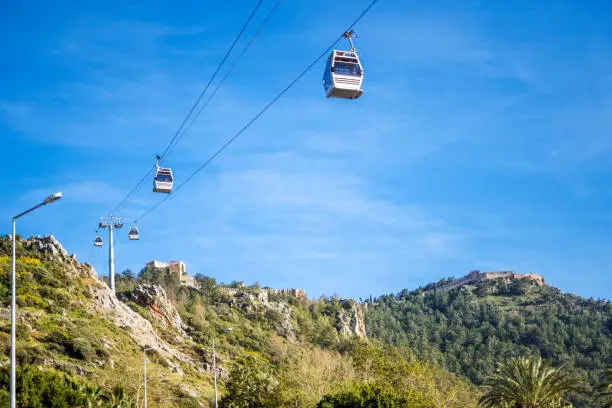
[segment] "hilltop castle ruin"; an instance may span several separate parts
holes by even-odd
[[[510,271],[487,272],[473,271],[461,279],[455,280],[436,288],[435,290],[445,292],[475,282],[489,280],[502,279],[508,282],[525,279],[533,282],[540,286],[545,286],[546,284],[544,278],[537,274],[521,274]]]
[[[195,288],[199,288],[199,284],[194,277],[187,274],[186,270],[186,266],[184,262],[179,260],[166,262],[154,260],[150,260],[146,265],[146,267],[159,270],[164,270],[170,274],[176,275],[181,283]],[[307,298],[306,293],[304,289],[294,288],[288,288],[278,289],[266,287],[261,289],[269,294],[289,294],[299,298]],[[245,288],[244,282],[237,282],[235,287],[227,285],[219,284],[218,289],[222,292],[232,296],[238,293]]]
[[[180,282],[185,282],[189,279],[186,271],[186,267],[185,263],[179,260],[173,260],[168,262],[164,262],[153,260],[146,264],[146,266],[154,269],[165,270],[169,273],[177,276]]]

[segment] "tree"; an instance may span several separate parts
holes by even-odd
[[[546,408],[561,407],[564,394],[574,388],[573,380],[563,372],[563,366],[556,368],[548,367],[540,357],[532,358],[518,357],[497,365],[500,367],[495,374],[487,378],[482,388],[485,392],[478,405],[486,408],[498,407],[529,408]]]
[[[106,397],[108,400],[108,404],[113,408],[129,408],[133,407],[132,401],[125,391],[123,387],[119,386],[115,386],[109,393],[107,393]]]
[[[605,374],[602,382],[599,386],[597,392],[597,400],[602,404],[602,408],[612,408],[612,368],[608,368]]]
[[[338,390],[342,382],[351,380],[356,376],[350,359],[343,359],[338,352],[323,350],[318,348],[306,349],[290,345],[286,345],[282,375],[279,394],[284,406],[314,407],[324,395],[331,394]]]
[[[229,379],[226,385],[226,393],[220,401],[219,405],[224,408],[273,408],[279,406],[277,395],[279,385],[279,381],[273,373],[270,368],[269,362],[262,357],[257,353],[249,352],[245,356],[236,358],[234,366],[230,373]]]
[[[317,404],[316,408],[393,408],[407,406],[401,398],[390,390],[385,390],[376,385],[366,384],[361,384],[353,388],[331,395],[326,396]]]
[[[121,274],[123,278],[123,279],[130,280],[134,279],[135,277],[135,276],[132,270],[128,268],[129,269],[125,269]]]
[[[195,275],[195,279],[198,283],[200,288],[200,292],[204,295],[210,299],[215,298],[217,291],[217,284],[216,279],[199,273]]]

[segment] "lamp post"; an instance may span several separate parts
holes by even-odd
[[[11,326],[10,343],[11,347],[10,364],[10,408],[16,408],[16,220],[21,217],[43,206],[59,200],[62,196],[62,192],[58,192],[47,197],[44,201],[29,209],[17,215],[12,218],[12,264],[11,287]]]
[[[216,361],[215,344],[215,340],[214,336],[212,340],[213,360],[213,364],[214,386],[214,397],[215,403],[214,408],[218,408],[217,393],[217,378]],[[221,333],[221,334],[226,333],[232,330],[232,328],[225,328]]]
[[[147,408],[147,363],[146,352],[150,350],[152,350],[152,348],[143,348],[144,364],[144,408]]]

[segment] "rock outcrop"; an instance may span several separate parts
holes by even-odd
[[[118,294],[119,301],[127,302],[132,301],[142,307],[148,308],[153,317],[166,329],[173,328],[185,336],[182,319],[172,304],[168,299],[165,291],[161,286],[145,283],[140,283],[130,292]]]
[[[75,254],[68,255],[68,253],[59,241],[52,235],[45,235],[44,237],[36,236],[20,242],[24,249],[29,250],[36,251],[48,257],[52,257],[54,256],[58,257],[65,262],[73,265],[77,263],[77,258]]]
[[[97,276],[94,269],[90,266],[90,277],[96,282],[88,286],[92,301],[89,305],[91,311],[105,315],[112,319],[116,325],[120,328],[128,331],[135,342],[142,347],[150,347],[156,350],[162,357],[166,358],[167,364],[175,371],[182,375],[181,366],[174,361],[178,361],[196,366],[198,365],[192,358],[177,350],[161,338],[154,329],[151,323],[124,303],[119,300],[106,285]]]
[[[340,335],[348,337],[356,336],[362,339],[367,339],[366,329],[365,331],[364,313],[362,307],[354,301],[350,299],[341,299],[342,310],[337,315],[337,320],[336,327]]]
[[[70,256],[60,243],[52,235],[43,237],[34,237],[21,242],[25,249],[37,251],[47,257],[54,258],[63,263],[63,269],[69,278],[82,278],[87,283],[88,297],[87,302],[83,305],[88,311],[106,316],[113,321],[116,326],[127,331],[136,344],[142,347],[150,347],[156,350],[159,355],[166,360],[168,366],[176,372],[182,375],[182,371],[179,362],[203,369],[203,364],[197,362],[191,357],[176,349],[158,335],[151,323],[124,303],[120,301],[105,283],[99,277],[91,265],[78,263],[75,256]],[[182,328],[182,323],[174,308],[168,307],[169,303],[162,292],[153,290],[158,296],[153,298],[161,300],[165,307],[168,314],[170,323]]]
[[[268,291],[259,289],[254,291],[242,290],[236,292],[230,300],[230,306],[239,308],[244,312],[247,317],[254,318],[258,316],[262,316],[268,320],[274,327],[278,334],[292,341],[296,339],[295,328],[291,320],[292,315],[291,308],[287,303],[280,301],[269,301],[269,296]]]

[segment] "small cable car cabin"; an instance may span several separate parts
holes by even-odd
[[[363,79],[363,70],[358,56],[353,46],[352,37],[353,31],[345,33],[351,45],[350,51],[333,50],[328,58],[323,77],[323,84],[327,98],[331,97],[349,99],[357,99],[364,93],[361,87]]]
[[[139,240],[139,232],[137,227],[130,227],[130,229],[128,233],[129,240]]]
[[[156,173],[154,178],[154,182],[153,191],[161,193],[169,193],[172,191],[173,183],[173,177],[172,170],[169,168],[160,167],[157,161],[156,163]],[[158,161],[162,157],[156,156]]]
[[[94,246],[101,247],[103,245],[103,241],[102,237],[98,236],[96,236],[94,240]]]

